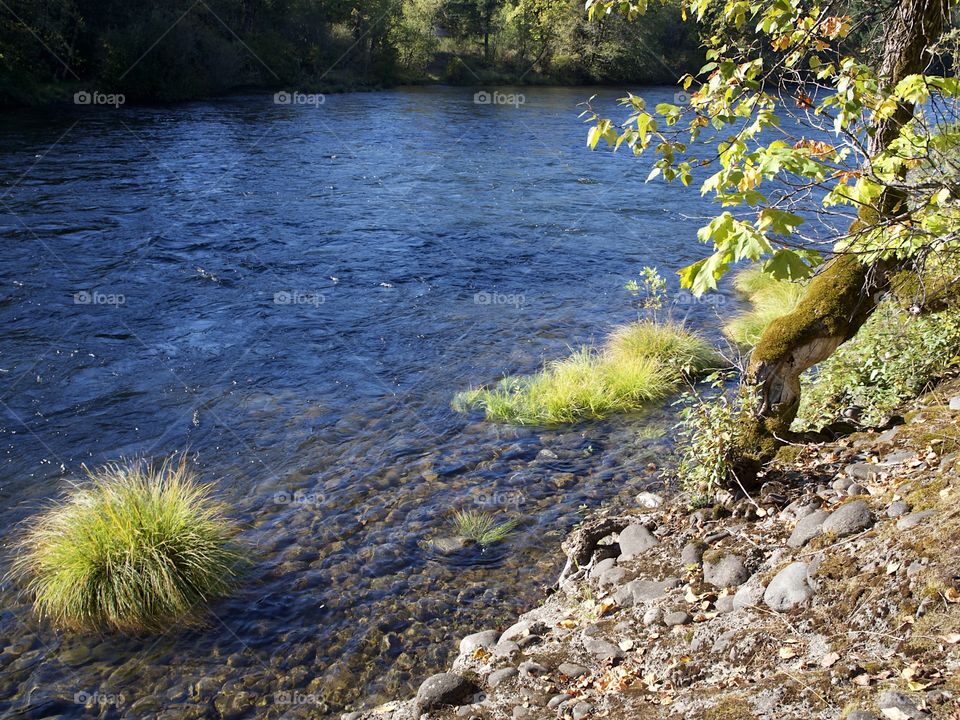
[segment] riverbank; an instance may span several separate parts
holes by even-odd
[[[633,717],[700,720],[889,719],[960,718],[960,579],[955,562],[960,550],[960,453],[960,380],[952,379],[904,408],[903,422],[882,432],[859,432],[833,442],[788,447],[767,471],[762,489],[752,498],[727,497],[713,507],[691,511],[685,497],[641,493],[634,512],[617,518],[600,513],[587,520],[563,545],[568,554],[587,549],[588,565],[565,581],[555,594],[507,628],[464,629],[458,656],[447,672],[425,679],[416,697],[345,716],[346,720],[429,718],[550,718]],[[587,530],[598,529],[599,544],[584,543]]]

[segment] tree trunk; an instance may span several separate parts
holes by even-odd
[[[842,343],[852,338],[870,316],[889,287],[891,272],[897,268],[888,263],[864,264],[854,255],[844,255],[831,260],[814,279],[795,311],[769,324],[752,355],[748,381],[756,387],[755,427],[746,432],[734,471],[742,482],[749,482],[762,464],[770,459],[788,435],[800,403],[800,376],[807,369],[829,357]],[[923,72],[929,61],[926,51],[942,32],[948,9],[948,0],[901,0],[889,21],[879,76],[889,89],[906,76]],[[872,128],[868,151],[870,158],[885,150],[914,115],[914,105],[902,102],[889,119],[877,122]],[[905,199],[902,192],[887,187],[874,207],[863,210],[850,232],[856,232],[858,225],[873,225],[895,217],[900,213]]]

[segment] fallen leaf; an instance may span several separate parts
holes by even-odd
[[[960,603],[960,592],[955,588],[951,588],[946,589],[945,596],[947,602],[952,603]]]
[[[797,650],[791,647],[781,647],[778,653],[780,658],[786,660],[794,658],[798,656]]]
[[[821,658],[820,665],[823,668],[828,668],[835,664],[840,658],[840,654],[836,652],[831,652],[826,654]]]

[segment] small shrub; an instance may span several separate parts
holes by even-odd
[[[479,407],[485,410],[487,418],[520,424],[561,424],[587,419],[600,419],[616,413],[636,411],[653,401],[662,400],[678,388],[684,376],[698,374],[708,367],[719,364],[720,359],[706,341],[678,324],[666,323],[639,322],[616,329],[602,350],[582,348],[565,359],[548,363],[540,373],[523,377],[507,377],[491,388],[471,389],[454,398],[454,408],[461,411]]]
[[[518,524],[517,520],[510,520],[497,524],[492,515],[478,511],[466,510],[468,511],[459,511],[455,514],[453,522],[457,532],[460,536],[471,540],[483,546],[494,544],[502,541],[508,537]]]
[[[724,333],[737,344],[746,347],[752,347],[756,345],[766,327],[774,320],[793,311],[806,291],[806,283],[778,280],[760,268],[749,268],[738,273],[734,279],[735,289],[747,298],[751,305],[750,309],[736,316],[724,326]]]
[[[910,316],[892,301],[884,301],[854,338],[838,348],[829,358],[804,376],[801,404],[796,425],[800,429],[817,429],[835,421],[846,408],[859,408],[859,421],[867,426],[880,424],[906,401],[922,393],[931,383],[950,369],[960,365],[960,310],[952,308],[941,312],[915,317]]]
[[[65,496],[27,524],[12,571],[24,580],[38,613],[60,627],[79,630],[112,629],[135,632],[165,629],[172,622],[193,622],[203,602],[231,591],[243,558],[230,539],[235,532],[221,505],[213,500],[209,486],[198,483],[182,455],[153,468],[142,460],[128,465],[110,465],[88,474],[87,482],[74,486]]]
[[[704,397],[693,388],[681,398],[680,422],[676,429],[680,457],[676,472],[681,487],[690,497],[691,506],[700,507],[709,505],[716,490],[729,486],[734,479],[731,474],[742,430],[751,426],[752,388],[742,384],[736,390],[727,389],[731,377],[727,372],[711,376],[712,395]]]

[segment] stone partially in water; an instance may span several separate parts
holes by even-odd
[[[445,555],[459,552],[475,544],[472,540],[459,536],[446,537],[436,538],[432,540],[432,545],[433,549],[440,553]]]

